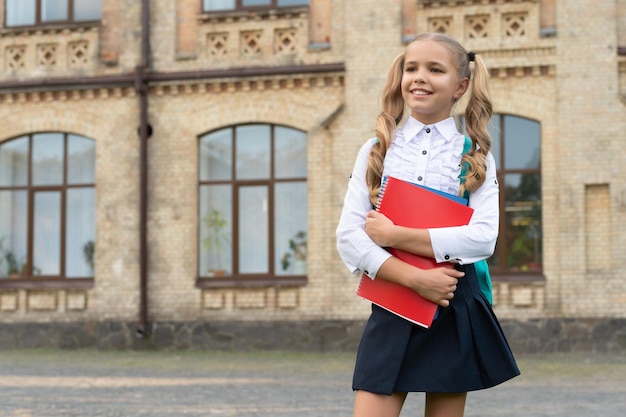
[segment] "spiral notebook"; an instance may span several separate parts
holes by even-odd
[[[455,226],[459,226],[468,224],[474,210],[467,206],[467,199],[389,176],[384,179],[376,210],[387,216],[395,224],[415,228],[431,228]],[[438,305],[422,297],[416,292],[404,286],[382,279],[372,279],[363,273],[357,291],[357,295],[410,321],[425,328],[430,327],[437,312]],[[393,248],[385,248],[394,256],[414,266],[424,269],[443,267],[453,268],[453,264],[447,262],[437,263],[434,258],[429,258]]]

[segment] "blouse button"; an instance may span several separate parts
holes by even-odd
[[[418,176],[417,180],[420,181],[424,180],[423,179],[423,177],[422,176]]]
[[[444,258],[445,260],[449,260],[450,258],[450,256],[449,255],[445,255]]]
[[[425,130],[427,134],[431,132],[431,129],[430,128],[426,128]]]
[[[427,150],[423,150],[422,153],[424,155],[428,154],[427,153]]]

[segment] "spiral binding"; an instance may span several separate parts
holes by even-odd
[[[384,176],[381,182],[381,186],[380,190],[378,194],[377,201],[375,208],[376,211],[379,211],[380,205],[382,201],[387,184],[389,176]]]

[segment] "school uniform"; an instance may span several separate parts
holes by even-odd
[[[495,162],[492,155],[488,154],[485,184],[471,194],[469,204],[475,210],[469,225],[428,230],[437,262],[452,262],[467,274],[458,281],[456,293],[447,308],[440,307],[437,317],[429,329],[424,329],[374,305],[358,350],[352,389],[385,394],[396,392],[464,392],[491,387],[518,375],[519,371],[505,337],[484,293],[480,288],[473,264],[493,254],[498,231],[499,205]],[[457,130],[453,119],[449,118],[432,125],[425,125],[410,116],[402,128],[397,129],[396,136],[385,156],[383,176],[389,175],[457,195],[460,185],[461,161],[465,139]],[[377,140],[373,137],[362,146],[356,160],[344,202],[344,206],[337,230],[337,249],[345,265],[358,277],[364,273],[374,280],[379,268],[391,255],[373,242],[364,231],[366,213],[372,209],[365,177],[370,150]]]

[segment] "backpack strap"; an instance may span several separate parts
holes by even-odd
[[[471,149],[472,145],[472,139],[467,136],[465,136],[464,146],[462,154],[463,155],[467,154]],[[465,176],[467,172],[468,168],[468,164],[465,162],[462,167],[459,177],[461,185],[465,180]],[[463,197],[469,200],[469,191],[465,190]]]
[[[491,306],[493,302],[492,291],[492,285],[487,260],[484,260],[474,263],[475,270],[481,291]],[[472,146],[472,139],[466,136],[465,139],[463,151],[463,156],[470,151]],[[459,177],[461,185],[465,180],[465,176],[468,169],[468,164],[464,162]],[[469,198],[470,194],[468,190],[465,190],[463,197],[467,199],[469,204]]]
[[[471,148],[472,144],[472,141],[470,137],[466,136],[465,135],[464,147],[463,151],[463,155],[469,152]]]

